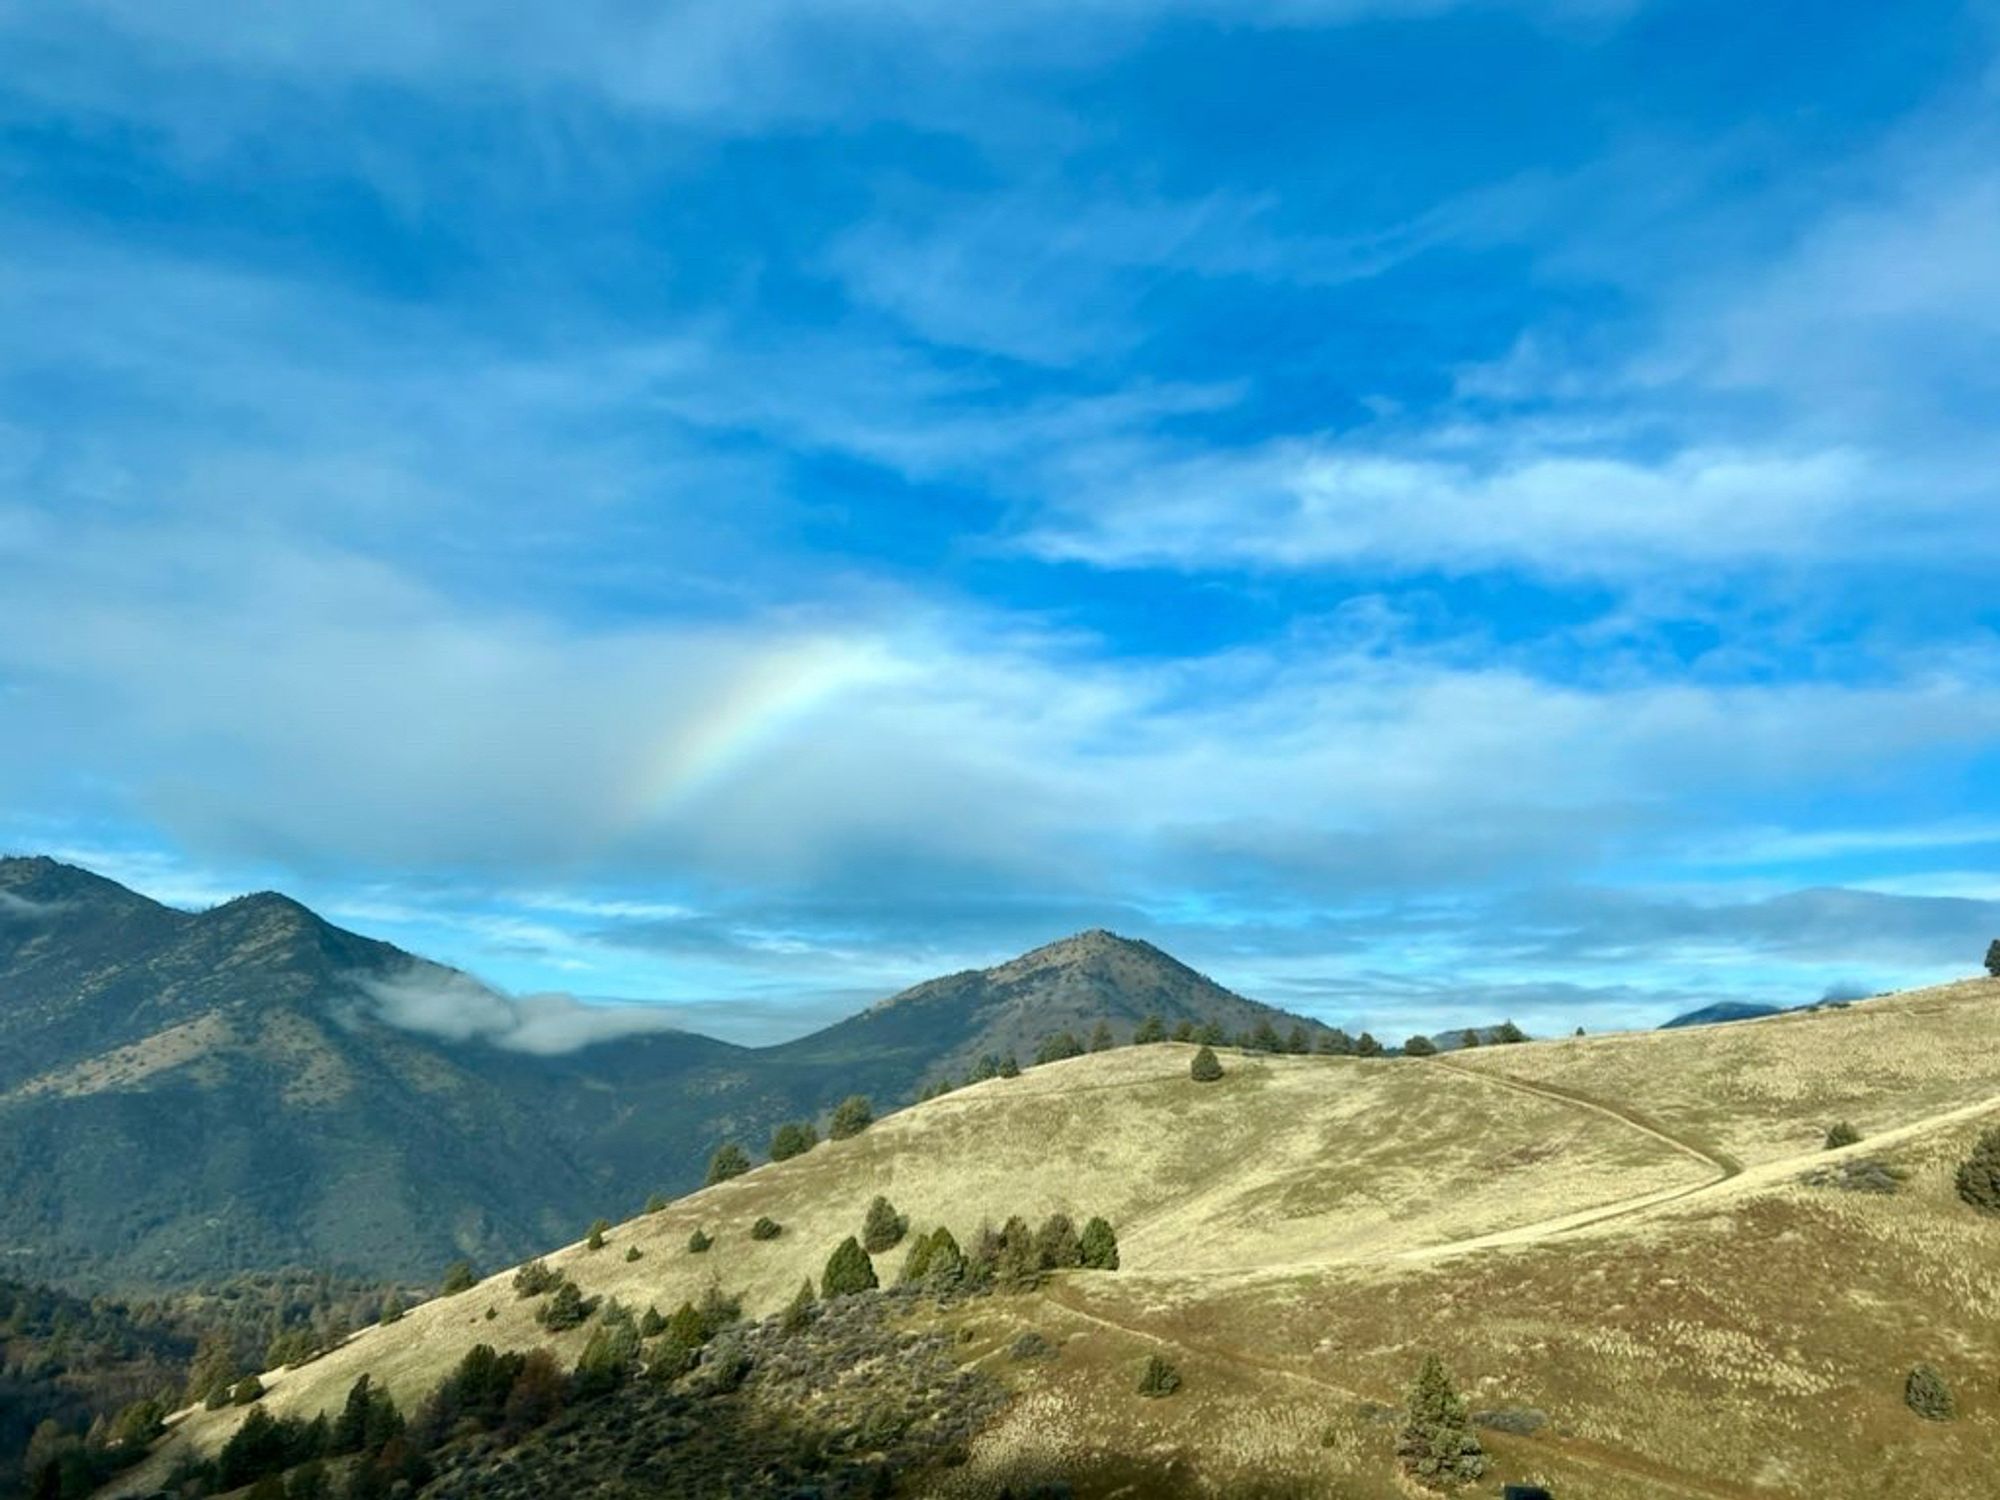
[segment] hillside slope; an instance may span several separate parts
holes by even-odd
[[[1009,1213],[1103,1213],[1120,1228],[1122,1270],[1058,1275],[1037,1292],[936,1310],[926,1325],[963,1333],[967,1358],[1014,1393],[960,1467],[924,1493],[990,1496],[1025,1464],[1068,1478],[1083,1497],[1127,1492],[1140,1473],[1158,1494],[1333,1493],[1370,1500],[1394,1496],[1392,1424],[1381,1421],[1426,1349],[1444,1352],[1474,1406],[1517,1413],[1486,1435],[1498,1479],[1536,1481],[1595,1500],[1984,1496],[2000,1441],[2000,1223],[1957,1202],[1951,1167],[2000,1109],[2000,984],[1979,981],[1819,1014],[1727,1028],[1728,1061],[1704,1068],[1700,1032],[1566,1040],[1441,1059],[1248,1058],[1227,1052],[1221,1084],[1188,1081],[1185,1049],[1170,1044],[1088,1056],[968,1088],[613,1229],[602,1251],[574,1244],[550,1257],[589,1291],[666,1309],[715,1282],[765,1311],[813,1272],[879,1191],[923,1229],[943,1222],[961,1238]],[[274,1410],[313,1411],[338,1400],[364,1370],[407,1397],[424,1389],[472,1343],[547,1344],[574,1360],[589,1329],[549,1337],[501,1276],[359,1337],[317,1363],[267,1376]],[[1902,1191],[1883,1197],[1808,1185],[1806,1171],[1873,1151],[1906,1174]],[[1920,1359],[1944,1368],[1960,1400],[1956,1422],[1924,1423],[1901,1404],[1902,1376]],[[1866,1103],[1871,1141],[1830,1156],[1799,1125]],[[1187,1382],[1171,1402],[1146,1402],[1131,1390],[1138,1364],[1164,1350]],[[240,1416],[192,1414],[169,1446],[213,1447]],[[1019,1365],[995,1352],[1030,1328],[1057,1346],[1054,1361]],[[759,1213],[784,1224],[777,1240],[746,1238]],[[1848,1071],[1863,1054],[1875,1082],[1863,1098]],[[696,1224],[718,1237],[706,1256],[685,1250]],[[1716,1140],[1763,1158],[1742,1171]],[[887,1280],[901,1249],[876,1258]]]

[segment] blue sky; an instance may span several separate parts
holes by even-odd
[[[267,885],[515,992],[654,999],[727,1036],[782,1036],[937,971],[988,962],[1086,925],[1146,936],[1245,992],[1386,1035],[1509,1013],[1532,1028],[1639,1024],[1722,997],[1791,1002],[1966,973],[2000,921],[2000,11],[1988,4],[1095,0],[980,7],[902,0],[517,7],[90,2],[0,10],[0,845],[61,854],[190,905]]]

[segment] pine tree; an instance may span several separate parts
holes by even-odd
[[[692,1254],[701,1254],[709,1250],[713,1243],[713,1239],[702,1228],[698,1227],[691,1232],[687,1244],[687,1251]]]
[[[360,1451],[364,1443],[371,1400],[370,1376],[363,1372],[350,1388],[341,1413],[334,1423],[329,1440],[329,1451],[337,1456]]]
[[[1070,1031],[1063,1030],[1044,1039],[1035,1054],[1035,1062],[1038,1066],[1082,1055],[1085,1049],[1082,1042]]]
[[[1102,1217],[1094,1216],[1087,1223],[1082,1233],[1080,1244],[1081,1263],[1086,1269],[1103,1270],[1116,1270],[1119,1266],[1119,1253],[1115,1234],[1109,1223]]]
[[[835,1109],[829,1125],[829,1136],[835,1140],[847,1139],[859,1134],[870,1126],[874,1119],[870,1102],[865,1096],[853,1095],[843,1100]]]
[[[235,1355],[229,1338],[218,1330],[211,1330],[201,1335],[190,1369],[184,1398],[190,1403],[205,1401],[218,1389],[226,1392],[235,1382],[237,1375]]]
[[[1918,1364],[1906,1376],[1905,1403],[1922,1418],[1933,1421],[1950,1421],[1955,1415],[1955,1403],[1949,1388],[1940,1373],[1930,1364]]]
[[[825,1300],[875,1289],[879,1284],[871,1262],[857,1239],[850,1235],[831,1255],[822,1276],[821,1293]]]
[[[1369,1058],[1382,1056],[1383,1050],[1382,1045],[1369,1033],[1364,1031],[1355,1043],[1355,1056]]]
[[[1021,1070],[1016,1056],[1011,1052],[1003,1057],[1000,1063],[999,1076],[1003,1078],[1017,1078],[1020,1074]]]
[[[1469,1049],[1481,1047],[1484,1043],[1480,1031],[1474,1028],[1467,1028],[1461,1034],[1461,1049]]]
[[[470,1261],[461,1259],[452,1263],[446,1270],[441,1287],[441,1294],[447,1296],[456,1295],[470,1289],[477,1284],[478,1279]]]
[[[1088,1050],[1095,1053],[1111,1050],[1115,1045],[1115,1038],[1108,1022],[1100,1019],[1093,1030]]]
[[[1829,1128],[1825,1136],[1824,1149],[1835,1150],[1858,1143],[1862,1138],[1861,1133],[1849,1122],[1842,1119]]]
[[[753,1223],[750,1233],[750,1239],[757,1241],[769,1241],[782,1235],[782,1225],[768,1216],[761,1216]]]
[[[994,1266],[994,1279],[1003,1290],[1018,1291],[1030,1289],[1039,1281],[1040,1257],[1033,1232],[1025,1220],[1018,1216],[1011,1216],[1000,1233]]]
[[[889,1250],[902,1240],[908,1226],[907,1218],[898,1214],[886,1198],[878,1195],[870,1204],[865,1215],[861,1241],[868,1252],[879,1253]]]
[[[1409,1057],[1426,1058],[1437,1055],[1437,1047],[1427,1036],[1415,1035],[1407,1039],[1403,1048],[1404,1055]]]
[[[1269,1017],[1261,1017],[1251,1034],[1250,1045],[1254,1050],[1270,1053],[1282,1052],[1283,1043]]]
[[[669,1201],[665,1195],[658,1192],[650,1194],[644,1205],[643,1212],[649,1215],[660,1212],[669,1206]]]
[[[1343,1029],[1337,1027],[1331,1029],[1320,1038],[1318,1051],[1323,1055],[1351,1055],[1354,1050],[1354,1042]]]
[[[2000,978],[2000,938],[1996,938],[1990,943],[1985,956],[1985,967],[1990,976]]]
[[[1955,1178],[1958,1195],[1972,1207],[1988,1214],[2000,1214],[2000,1126],[1983,1132],[1968,1158],[1958,1167]]]
[[[1529,1040],[1528,1035],[1510,1019],[1504,1021],[1496,1032],[1495,1041],[1500,1044],[1517,1044]]]
[[[782,1326],[785,1332],[794,1333],[802,1331],[810,1324],[816,1302],[812,1282],[808,1276],[782,1314]]]
[[[1082,1247],[1073,1223],[1068,1215],[1059,1211],[1051,1214],[1036,1233],[1035,1246],[1037,1260],[1041,1269],[1050,1270],[1075,1268],[1083,1264]]]
[[[1187,1018],[1183,1018],[1176,1023],[1170,1038],[1177,1043],[1190,1043],[1194,1040],[1196,1029],[1194,1022]]]
[[[705,1180],[705,1186],[712,1186],[744,1174],[751,1169],[751,1162],[742,1148],[733,1142],[726,1142],[718,1146],[711,1158]]]
[[[816,1127],[808,1120],[781,1125],[773,1135],[769,1153],[771,1161],[783,1161],[807,1153],[819,1142]]]
[[[586,1248],[592,1251],[603,1249],[606,1242],[605,1236],[612,1227],[607,1219],[599,1218],[590,1225],[587,1236]]]
[[[1165,1040],[1166,1032],[1164,1021],[1156,1014],[1148,1014],[1134,1031],[1133,1045],[1147,1045]]]
[[[639,1333],[642,1338],[655,1338],[666,1330],[667,1320],[659,1311],[657,1306],[649,1304],[639,1323]]]
[[[1465,1407],[1440,1359],[1433,1354],[1427,1355],[1407,1398],[1408,1419],[1398,1438],[1397,1454],[1405,1470],[1420,1483],[1436,1488],[1450,1488],[1481,1477],[1487,1467],[1483,1451],[1471,1427]]]
[[[1294,1023],[1285,1041],[1285,1051],[1291,1054],[1298,1055],[1308,1054],[1311,1050],[1310,1038],[1303,1024]]]
[[[1198,1028],[1192,1040],[1204,1046],[1212,1047],[1226,1045],[1227,1041],[1227,1033],[1219,1020],[1209,1019]]]
[[[932,1236],[920,1234],[913,1238],[897,1279],[900,1284],[922,1283],[928,1272],[932,1255]]]
[[[1190,1075],[1195,1082],[1210,1082],[1223,1078],[1223,1069],[1211,1046],[1204,1043],[1190,1062]]]
[[[924,1280],[933,1287],[956,1285],[965,1276],[966,1262],[958,1244],[947,1227],[940,1225],[929,1237],[929,1248]]]

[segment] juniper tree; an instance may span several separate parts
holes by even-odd
[[[1990,976],[2000,978],[2000,937],[1990,941],[1984,960],[1986,969]]]
[[[796,1333],[805,1329],[810,1323],[816,1301],[810,1277],[802,1281],[800,1288],[782,1314],[781,1326],[787,1333]]]
[[[396,1290],[392,1289],[383,1296],[378,1320],[379,1324],[385,1326],[395,1323],[403,1317],[405,1309],[402,1298]]]
[[[477,1276],[470,1262],[461,1258],[448,1266],[441,1284],[441,1295],[449,1296],[456,1295],[470,1289],[477,1284]]]
[[[932,1237],[920,1234],[913,1238],[897,1279],[900,1284],[921,1283],[928,1272],[932,1254]]]
[[[1033,1231],[1021,1216],[1010,1216],[1000,1233],[994,1265],[994,1279],[1003,1290],[1016,1291],[1032,1288],[1039,1280],[1040,1258]]]
[[[1038,1048],[1035,1057],[1036,1064],[1041,1065],[1082,1055],[1085,1049],[1081,1041],[1070,1031],[1064,1030],[1045,1038]]]
[[[712,1186],[742,1175],[751,1169],[751,1162],[746,1152],[734,1142],[725,1142],[717,1147],[709,1162],[705,1182],[705,1186]]]
[[[1404,1055],[1409,1057],[1426,1058],[1435,1056],[1438,1049],[1428,1036],[1414,1035],[1407,1039],[1403,1047]]]
[[[1109,1223],[1102,1216],[1094,1216],[1087,1223],[1081,1235],[1080,1246],[1081,1263],[1084,1268],[1098,1270],[1117,1270],[1119,1265],[1119,1253],[1115,1234]]]
[[[1355,1043],[1355,1056],[1370,1058],[1382,1056],[1383,1046],[1368,1032],[1364,1031]]]
[[[892,1248],[901,1241],[908,1227],[907,1217],[898,1214],[886,1198],[879,1195],[871,1201],[865,1215],[862,1236],[863,1247],[870,1253],[880,1253]]]
[[[770,1159],[775,1162],[787,1160],[810,1151],[818,1142],[817,1128],[809,1121],[783,1123],[774,1133],[769,1150]]]
[[[1303,1024],[1294,1023],[1285,1041],[1285,1049],[1288,1053],[1296,1055],[1308,1054],[1311,1050],[1310,1038]]]
[[[590,1225],[586,1242],[586,1248],[593,1251],[601,1249],[605,1246],[605,1236],[612,1226],[607,1219],[599,1218]]]
[[[1958,1194],[1964,1201],[1976,1209],[1989,1214],[2000,1214],[2000,1126],[1982,1133],[1969,1156],[1957,1169],[1955,1181]]]
[[[1021,1069],[1016,1057],[1011,1051],[1001,1059],[999,1070],[999,1076],[1003,1078],[1014,1078],[1019,1076]]]
[[[1397,1454],[1405,1471],[1422,1484],[1435,1488],[1451,1488],[1480,1477],[1487,1467],[1483,1450],[1471,1427],[1465,1406],[1441,1360],[1433,1353],[1426,1356],[1407,1398],[1407,1419],[1397,1441]]]
[[[655,1338],[667,1329],[667,1319],[659,1311],[656,1305],[649,1304],[638,1325],[641,1338]]]
[[[702,1228],[698,1227],[691,1232],[687,1244],[687,1251],[692,1254],[701,1254],[709,1250],[713,1243],[713,1238],[706,1233]]]
[[[1911,1410],[1928,1421],[1950,1421],[1955,1415],[1955,1403],[1949,1388],[1940,1373],[1930,1364],[1920,1364],[1911,1369],[1906,1379],[1904,1400]]]
[[[1176,1023],[1170,1039],[1178,1043],[1189,1043],[1193,1041],[1196,1031],[1195,1023],[1189,1018],[1183,1018]]]
[[[1132,1040],[1134,1045],[1147,1045],[1165,1040],[1166,1032],[1164,1021],[1156,1014],[1148,1014],[1135,1029]]]
[[[1093,1053],[1111,1050],[1115,1045],[1115,1039],[1111,1027],[1107,1021],[1100,1019],[1093,1030],[1088,1049]]]
[[[1211,1046],[1204,1044],[1193,1057],[1190,1064],[1190,1077],[1197,1082],[1210,1082],[1223,1078],[1223,1068]]]
[[[512,1285],[518,1297],[527,1298],[540,1295],[555,1288],[562,1279],[560,1274],[551,1269],[543,1259],[536,1257],[522,1264],[517,1270],[512,1280]]]
[[[1158,1354],[1150,1355],[1138,1381],[1137,1390],[1140,1395],[1151,1398],[1161,1398],[1172,1394],[1180,1388],[1182,1380],[1176,1367]]]
[[[929,1250],[925,1272],[925,1281],[932,1286],[953,1286],[964,1277],[966,1265],[965,1258],[958,1244],[947,1227],[940,1225],[929,1237]]]
[[[665,1195],[655,1191],[647,1198],[642,1211],[649,1215],[663,1211],[669,1205],[669,1201]]]
[[[1225,1045],[1227,1041],[1227,1032],[1219,1020],[1211,1019],[1200,1025],[1192,1039],[1202,1045],[1211,1047]]]
[[[1529,1040],[1528,1035],[1510,1019],[1506,1019],[1497,1030],[1494,1039],[1499,1044],[1517,1044]]]
[[[624,1258],[628,1264],[636,1262],[643,1258],[643,1252],[636,1244],[628,1247]]]
[[[1824,1142],[1824,1150],[1835,1150],[1858,1143],[1862,1138],[1861,1133],[1848,1121],[1842,1120],[1837,1122],[1828,1129]]]
[[[1336,1027],[1331,1029],[1320,1038],[1318,1050],[1323,1055],[1351,1055],[1354,1049],[1354,1042],[1343,1029]]]
[[[750,1239],[757,1241],[769,1241],[782,1235],[782,1225],[768,1216],[761,1216],[753,1223],[750,1233]]]
[[[1083,1262],[1082,1248],[1073,1222],[1068,1215],[1059,1211],[1051,1214],[1036,1233],[1035,1242],[1036,1257],[1040,1267],[1045,1270],[1068,1269],[1080,1266]]]
[[[855,1237],[849,1236],[838,1246],[829,1259],[822,1276],[821,1289],[822,1297],[827,1300],[875,1289],[879,1284],[869,1256]]]
[[[835,1140],[848,1139],[861,1133],[872,1124],[874,1118],[870,1101],[863,1095],[851,1095],[841,1101],[834,1111],[829,1124],[829,1137]]]
[[[1280,1052],[1283,1048],[1283,1043],[1269,1017],[1261,1017],[1252,1032],[1250,1045],[1256,1050],[1271,1053]]]
[[[558,1332],[579,1326],[587,1319],[594,1306],[594,1300],[586,1301],[576,1283],[565,1278],[536,1316],[539,1323],[551,1331]]]

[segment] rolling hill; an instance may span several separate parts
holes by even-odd
[[[1290,1026],[1297,1019],[1231,994],[1148,945],[1098,932],[1080,934],[999,967],[931,981],[805,1039],[750,1049],[685,1032],[658,1032],[546,1056],[421,1033],[392,1023],[380,1000],[384,985],[474,985],[465,975],[333,925],[281,894],[254,894],[197,914],[169,908],[92,873],[45,858],[0,860],[0,1269],[85,1287],[175,1285],[237,1270],[307,1265],[386,1278],[429,1280],[461,1254],[485,1265],[513,1261],[596,1217],[699,1182],[709,1151],[724,1138],[759,1152],[778,1122],[822,1114],[853,1091],[891,1106],[990,1052],[1030,1052],[1043,1035],[1109,1020],[1124,1038],[1140,1016]]]
[[[1396,1496],[1394,1407],[1424,1352],[1442,1352],[1482,1419],[1497,1481],[1544,1483],[1566,1500],[1854,1500],[1888,1494],[1985,1497],[2000,1444],[2000,1221],[1958,1201],[1952,1168],[2000,1111],[2000,982],[1981,980],[1742,1027],[1581,1038],[1424,1059],[1225,1055],[1220,1083],[1191,1083],[1187,1048],[1170,1043],[1093,1054],[968,1087],[612,1228],[602,1249],[575,1242],[548,1257],[589,1294],[665,1310],[718,1285],[754,1315],[775,1311],[883,1193],[923,1232],[943,1224],[963,1243],[1011,1214],[1104,1214],[1119,1230],[1121,1269],[1059,1272],[1030,1293],[884,1303],[900,1332],[1006,1392],[968,1445],[897,1493],[990,1497],[1034,1474],[1059,1478],[1084,1498],[1117,1494]],[[548,1334],[504,1274],[363,1333],[313,1363],[264,1375],[271,1412],[307,1414],[338,1404],[361,1372],[412,1402],[477,1342],[580,1356],[594,1328]],[[520,1461],[546,1485],[604,1483],[609,1493],[684,1493],[639,1483],[673,1453],[627,1451],[574,1425],[526,1443]],[[186,1413],[163,1448],[115,1490],[143,1494],[178,1456],[215,1449],[243,1413]],[[1955,1421],[1925,1421],[1903,1404],[1903,1377],[1919,1361],[1937,1365],[1958,1397]],[[1894,1193],[1838,1191],[1819,1169],[1870,1158],[1902,1174]],[[1133,1386],[1151,1354],[1171,1358],[1185,1382],[1171,1400],[1145,1400]],[[778,1373],[805,1357],[770,1333],[750,1345]],[[1863,1129],[1859,1145],[1822,1150],[1827,1122],[1846,1116]],[[687,1251],[696,1226],[716,1237],[707,1255]],[[783,1227],[766,1241],[747,1233],[760,1215]],[[1050,1352],[1012,1358],[1026,1332]],[[889,1281],[902,1247],[875,1258]]]

